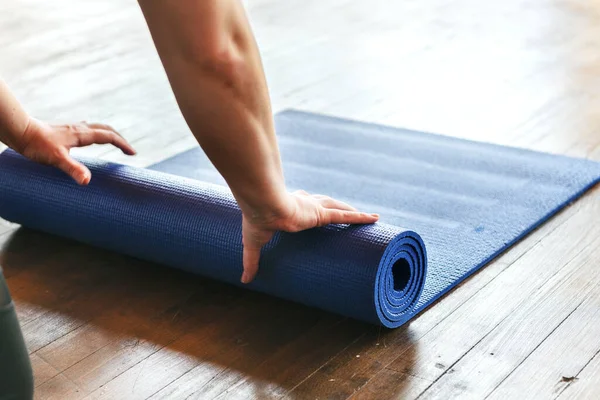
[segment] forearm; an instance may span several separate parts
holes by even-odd
[[[262,212],[262,208],[276,208],[285,194],[285,188],[277,143],[274,131],[269,96],[259,53],[243,9],[237,0],[139,0],[162,62],[182,113],[195,137],[209,158],[225,179],[243,209]]]
[[[5,82],[0,78],[0,141],[8,146],[18,150],[19,138],[22,136],[26,129],[29,121],[29,117],[27,113],[12,93]]]

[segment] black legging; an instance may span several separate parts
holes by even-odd
[[[33,398],[33,376],[30,362],[28,352],[25,345],[20,327],[16,314],[15,309],[2,273],[2,269],[0,267],[0,400],[29,400]]]

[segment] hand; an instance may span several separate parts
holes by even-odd
[[[259,215],[243,216],[242,232],[243,236],[243,263],[244,271],[241,281],[246,284],[253,280],[258,270],[261,248],[271,240],[276,231],[296,232],[316,227],[324,226],[330,224],[366,224],[375,223],[378,219],[379,215],[359,212],[349,205],[326,196],[318,195],[310,195],[303,191],[297,191],[287,196],[286,203],[280,212],[265,216]]]
[[[89,124],[84,122],[78,124],[58,125],[51,125],[31,118],[25,131],[14,144],[13,149],[33,161],[59,168],[75,180],[78,184],[87,185],[91,178],[91,173],[88,168],[71,157],[69,153],[71,148],[87,146],[93,144],[111,144],[121,149],[125,154],[134,155],[136,151],[113,128],[107,125],[96,123]]]

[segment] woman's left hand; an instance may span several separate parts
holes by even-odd
[[[52,125],[30,118],[27,127],[16,143],[11,143],[14,150],[33,161],[59,168],[70,176],[80,185],[87,185],[91,178],[91,173],[88,168],[71,157],[69,152],[71,148],[80,147],[96,144],[111,144],[122,150],[125,154],[134,155],[135,151],[124,138],[111,127],[107,125],[98,123],[87,123],[83,122],[74,124]]]

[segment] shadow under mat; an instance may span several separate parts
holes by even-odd
[[[87,391],[93,391],[123,373],[89,372],[98,369],[98,364],[130,362],[130,368],[141,362],[146,363],[133,384],[143,385],[143,374],[166,366],[170,367],[164,386],[174,381],[176,385],[194,384],[194,392],[214,396],[250,385],[253,395],[279,396],[289,392],[317,371],[326,383],[333,374],[337,377],[329,389],[320,388],[338,397],[352,394],[386,366],[369,357],[353,360],[354,366],[340,361],[356,355],[343,351],[354,344],[353,351],[370,352],[398,351],[398,346],[378,347],[381,342],[394,343],[403,342],[403,359],[411,358],[413,353],[408,325],[395,330],[384,329],[283,300],[200,277],[192,274],[99,249],[24,228],[20,228],[7,238],[2,251],[1,260],[18,313],[29,351],[35,353]],[[107,351],[115,353],[95,361],[95,354]],[[400,381],[393,391],[401,394],[403,389]],[[153,384],[160,386],[155,373],[151,377]]]

